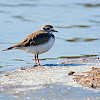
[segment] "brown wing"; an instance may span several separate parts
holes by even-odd
[[[37,31],[28,36],[26,39],[23,39],[25,40],[20,43],[14,46],[8,48],[4,50],[1,51],[4,51],[14,49],[19,49],[17,48],[23,47],[34,46],[48,42],[51,36],[51,35],[46,32],[42,30],[38,30],[40,31]]]
[[[41,30],[40,30],[36,32],[31,34],[32,35],[30,35],[25,39],[24,40],[24,41],[17,45],[15,46],[20,47],[24,46],[23,47],[31,46],[35,46],[40,44],[44,44],[44,43],[48,42],[51,36],[51,35],[46,32],[45,32]]]

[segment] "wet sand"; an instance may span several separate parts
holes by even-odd
[[[60,97],[62,98],[63,96],[64,95],[66,99],[74,98],[75,94],[79,95],[79,97],[77,97],[77,100],[80,98],[87,98],[92,96],[94,98],[93,100],[96,98],[100,98],[99,94],[100,84],[100,59],[98,58],[88,58],[86,59],[82,59],[66,60],[62,62],[58,62],[57,64],[53,65],[47,64],[44,66],[40,66],[24,67],[20,67],[14,71],[9,71],[1,75],[3,76],[0,79],[0,85],[2,92],[5,92],[7,96],[7,94],[11,93],[10,95],[14,93],[16,94],[16,90],[19,93],[26,93],[27,95],[27,91],[33,91],[32,93],[34,94],[34,91],[37,91],[36,93],[38,93],[40,90],[42,94],[41,96],[46,99],[46,97],[43,97],[43,93],[44,94],[42,90],[44,90],[45,94],[49,96],[49,94],[46,93],[46,90],[53,92],[55,97],[52,97],[50,96],[50,99],[56,99]],[[71,94],[70,91],[74,90],[75,93],[72,97],[64,94],[62,94],[67,92]],[[87,94],[87,91],[89,94],[85,96],[85,92]],[[80,94],[77,94],[79,90],[80,92],[81,90]],[[59,87],[61,91],[58,93],[59,89]],[[59,96],[57,97],[57,92],[58,94]],[[95,91],[98,91],[96,94]],[[13,92],[9,91],[12,90]],[[92,94],[93,92],[94,96]],[[6,88],[5,90],[3,89]],[[91,89],[93,90],[88,90]],[[37,96],[36,94],[35,96]],[[59,98],[58,100],[60,100]],[[100,99],[96,99],[98,100]],[[27,87],[27,90],[26,89]]]
[[[100,90],[100,68],[98,68],[92,67],[92,70],[85,72],[82,73],[87,73],[87,75],[74,75],[78,77],[74,78],[75,82],[76,81],[81,85],[89,88],[98,89]]]
[[[82,80],[83,81],[87,81],[87,77],[90,84],[91,83],[93,85],[89,80],[93,80],[92,82],[98,81],[98,86],[96,87],[100,88],[100,67],[99,69],[100,59],[98,58],[89,58],[87,59],[78,59],[72,60],[68,61],[70,60],[66,60],[63,62],[58,62],[57,64],[53,65],[51,64],[50,66],[49,64],[44,66],[40,66],[26,67],[20,67],[14,71],[9,71],[3,74],[1,72],[2,76],[0,79],[0,85],[5,86],[20,86],[18,85],[26,86],[30,86],[42,84],[47,84],[62,82],[67,84],[68,83],[75,85],[74,84],[78,84],[74,82],[73,81],[73,77],[74,79],[74,81],[76,81],[81,84],[83,85],[82,86],[90,87],[82,84]],[[70,79],[69,82],[66,82],[69,80],[65,80],[68,78]],[[72,74],[72,77],[68,76]],[[96,88],[95,86],[92,87]]]

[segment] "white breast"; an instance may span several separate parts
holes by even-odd
[[[26,52],[36,54],[41,54],[48,51],[49,50],[50,50],[53,45],[55,41],[55,39],[51,37],[49,41],[47,43],[35,46],[24,47],[20,48],[20,50],[24,50]]]

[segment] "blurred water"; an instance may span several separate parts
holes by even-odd
[[[99,55],[100,49],[99,45],[100,43],[100,1],[98,0],[69,0],[62,0],[64,1],[58,0],[0,0],[0,50],[1,50],[19,43],[32,33],[40,29],[43,25],[48,24],[49,24],[53,25],[55,29],[59,31],[59,33],[54,33],[56,39],[55,43],[53,47],[49,52],[39,55],[41,65],[42,64],[54,64],[65,59],[92,56]],[[34,65],[34,55],[32,54],[26,53],[22,51],[18,50],[11,50],[13,51],[0,52],[0,67],[2,71],[14,70],[15,69],[22,66],[30,66]]]
[[[99,48],[100,34],[99,29],[100,31],[99,25],[100,27],[100,12],[99,14],[100,6],[100,1],[88,0],[90,1],[84,0],[85,1],[77,0],[78,1],[73,0],[67,1],[68,0],[63,0],[62,2],[59,0],[50,1],[46,0],[18,0],[15,1],[11,0],[1,0],[0,3],[0,50],[1,50],[14,45],[21,42],[24,39],[30,34],[36,31],[46,24],[50,24],[54,26],[55,29],[59,31],[59,33],[54,33],[55,37],[56,35],[56,40],[55,44],[52,49],[48,52],[39,56],[41,64],[51,63],[55,63],[58,61],[62,61],[62,57],[68,58],[72,57],[88,55],[99,55]],[[34,65],[34,61],[33,60],[34,56],[32,54],[28,54],[22,51],[18,50],[13,50],[15,51],[0,52],[0,60],[1,64],[0,65],[3,67],[10,66],[14,67]],[[42,61],[42,59],[45,59],[45,60],[46,61]],[[51,59],[49,58],[54,58],[53,59],[53,60]]]
[[[5,100],[100,100],[100,92],[96,92],[95,90],[95,92],[92,90],[81,89],[79,88],[69,86],[69,87],[65,85],[64,86],[60,85],[50,84],[52,85],[48,84],[46,84],[42,86],[40,85],[36,87],[37,86],[27,87],[22,87],[18,88],[14,87],[6,88],[2,89],[2,87],[0,92],[4,93],[0,98],[2,100],[2,99]],[[80,97],[80,93],[82,93],[82,94]],[[5,97],[6,95],[6,99]]]
[[[21,42],[24,39],[30,34],[36,31],[46,24],[50,24],[54,26],[55,29],[59,31],[59,33],[54,33],[55,37],[56,35],[56,40],[55,44],[52,49],[48,52],[40,55],[39,58],[41,59],[41,64],[52,63],[56,63],[57,61],[61,61],[65,58],[72,58],[79,57],[87,55],[99,55],[99,51],[100,33],[100,12],[99,14],[100,8],[100,1],[88,0],[90,1],[84,0],[85,1],[77,0],[69,0],[71,1],[65,0],[62,1],[58,0],[51,1],[45,0],[17,0],[16,1],[10,0],[1,0],[0,3],[0,50],[1,50],[14,45]],[[0,52],[0,66],[4,67],[11,66],[13,67],[26,66],[34,65],[34,55],[26,53],[22,51],[18,50],[12,50],[14,51]],[[42,61],[43,59],[46,61]]]

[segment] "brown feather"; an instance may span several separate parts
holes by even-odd
[[[19,44],[16,46],[26,46],[24,47],[31,46],[35,46],[46,43],[47,42],[48,42],[51,36],[52,35],[42,30],[38,30],[40,31],[37,31],[28,36],[25,40],[24,38],[24,41],[23,41]]]
[[[18,48],[22,47],[35,46],[46,43],[48,42],[51,36],[54,37],[54,35],[52,34],[50,34],[42,30],[39,30],[35,32],[30,35],[25,39],[23,39],[25,40],[20,43],[14,46],[8,48],[4,50],[1,51],[4,51],[14,49],[20,49]]]

